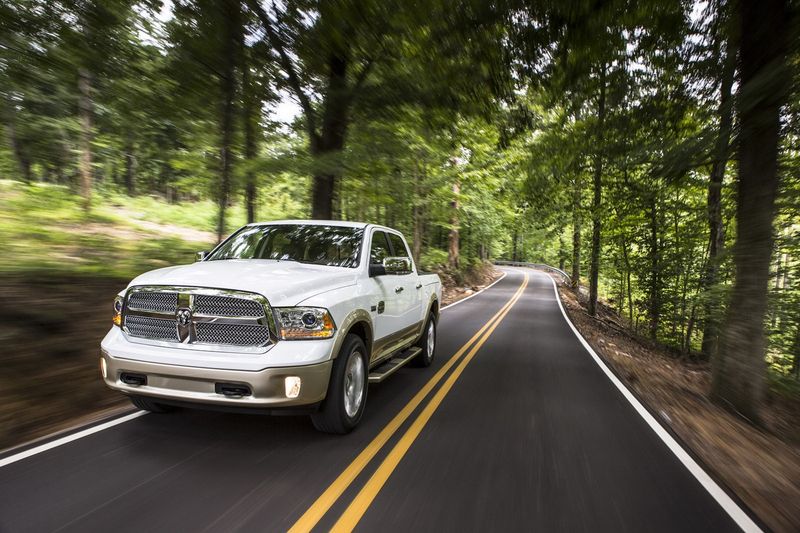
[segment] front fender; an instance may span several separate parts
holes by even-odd
[[[362,323],[365,324],[366,334],[365,344],[369,354],[372,354],[372,344],[374,339],[372,318],[369,313],[364,309],[354,309],[349,313],[338,327],[338,332],[332,350],[331,359],[336,358],[340,350],[346,336],[350,332],[354,325]]]

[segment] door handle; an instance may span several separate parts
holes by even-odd
[[[395,288],[395,293],[399,293],[403,291],[405,287],[399,286]]]
[[[416,289],[418,289],[418,290],[422,288],[424,284],[420,283],[416,285]]]

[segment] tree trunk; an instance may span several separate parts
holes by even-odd
[[[739,4],[741,27],[740,63],[741,67],[741,89],[737,101],[740,124],[739,149],[739,180],[737,194],[737,238],[734,250],[735,280],[720,342],[720,348],[713,361],[712,394],[731,409],[754,421],[758,421],[758,411],[765,389],[765,343],[764,320],[767,307],[769,271],[773,242],[773,222],[775,214],[775,198],[778,187],[778,157],[781,108],[788,98],[788,77],[786,61],[789,12],[786,0],[741,0]]]
[[[633,303],[632,298],[631,275],[631,269],[629,256],[627,243],[623,235],[622,239],[622,245],[623,257],[625,265],[626,282],[627,288],[628,311],[630,324],[633,324]]]
[[[6,126],[9,143],[20,170],[23,181],[28,182],[32,182],[31,162],[17,135],[16,126],[16,121],[15,112],[11,105],[7,105],[8,110],[7,113],[8,114]]]
[[[415,208],[413,227],[413,234],[412,253],[415,263],[419,264],[422,246],[422,222],[420,213],[418,208]]]
[[[691,341],[694,330],[694,326],[696,319],[696,302],[693,302],[692,305],[691,310],[686,329],[685,344],[683,349],[684,353],[689,354],[691,351]]]
[[[312,196],[312,218],[318,220],[333,220],[333,198],[337,176],[332,173],[318,173],[313,177]]]
[[[658,234],[658,215],[657,211],[658,203],[655,194],[650,199],[650,264],[650,282],[648,303],[649,333],[651,339],[657,340],[658,331],[660,323],[661,301],[660,248]]]
[[[518,261],[518,249],[519,231],[516,223],[512,235],[512,261],[514,262]]]
[[[221,241],[226,231],[226,211],[229,201],[233,158],[232,149],[235,111],[234,106],[236,94],[236,79],[237,53],[239,45],[241,26],[239,18],[239,9],[238,0],[226,0],[224,5],[225,17],[224,23],[225,39],[223,52],[225,59],[225,67],[221,80],[221,95],[222,99],[220,113],[220,163],[221,167],[218,202],[217,241]]]
[[[719,302],[714,287],[717,283],[719,271],[719,257],[724,246],[724,234],[722,221],[721,194],[726,167],[730,152],[730,139],[732,127],[733,108],[731,94],[736,65],[735,39],[729,36],[724,62],[720,90],[720,101],[718,110],[719,120],[719,132],[716,142],[707,195],[707,204],[709,231],[709,258],[703,280],[703,285],[707,293],[704,312],[705,316],[701,351],[704,358],[710,359],[717,348],[719,333]]]
[[[170,184],[174,182],[174,169],[168,161],[163,161],[159,168],[159,173],[158,177],[159,187],[163,192],[169,204],[170,203],[174,203],[174,189]]]
[[[260,113],[258,109],[258,104],[254,94],[254,88],[250,78],[249,66],[245,61],[242,65],[242,88],[244,95],[243,102],[244,106],[243,113],[244,130],[245,158],[248,166],[245,177],[245,198],[247,223],[255,223],[257,198],[256,174],[252,166],[257,154],[257,142],[256,133],[259,122]]]
[[[792,360],[792,364],[789,372],[797,377],[800,376],[800,319],[796,323],[794,341],[791,350]]]
[[[689,267],[687,266],[681,275],[683,279],[681,290],[680,332],[679,339],[681,346],[684,346],[686,341],[686,325],[688,320],[686,315],[687,307],[687,297],[689,285]]]
[[[454,270],[459,268],[460,261],[459,252],[460,243],[459,230],[459,214],[458,212],[459,206],[460,182],[457,178],[452,185],[453,198],[451,202],[450,219],[450,230],[448,240],[448,264],[450,268]]]
[[[781,300],[778,292],[781,288],[781,282],[783,275],[783,254],[781,254],[779,250],[775,250],[775,256],[777,257],[774,286],[774,290],[776,294],[776,299]],[[770,313],[770,328],[774,330],[779,327],[779,310],[773,307]]]
[[[92,150],[93,104],[91,92],[91,73],[85,68],[80,68],[78,81],[79,97],[80,139],[79,169],[80,175],[80,191],[83,198],[83,209],[88,212],[90,208],[93,177],[92,160]]]
[[[606,75],[606,66],[604,62],[600,71],[600,88],[598,104],[598,128],[596,134],[597,151],[595,156],[593,182],[592,227],[592,245],[590,261],[590,279],[589,298],[587,311],[591,316],[595,316],[598,296],[599,268],[601,241],[601,215],[600,211],[602,190],[603,150],[603,142],[605,115]]]
[[[349,113],[350,101],[347,80],[348,58],[345,52],[331,54],[328,60],[329,71],[328,80],[328,93],[325,100],[321,134],[312,140],[311,151],[321,168],[314,173],[312,189],[312,219],[330,220],[334,218],[335,195],[340,174],[339,163],[336,159],[342,153],[349,123]]]
[[[128,195],[132,196],[136,193],[135,186],[135,165],[136,163],[134,153],[134,144],[132,136],[130,134],[126,135],[125,148],[125,185]]]
[[[582,184],[580,178],[576,176],[573,190],[572,207],[572,226],[573,230],[572,239],[572,261],[571,284],[573,289],[578,289],[580,282],[581,232],[582,226],[581,199],[581,192]]]
[[[118,160],[111,158],[106,162],[105,166],[108,170],[109,175],[111,183],[115,185],[121,185],[120,178],[120,165],[118,165]],[[96,182],[102,182],[102,173],[101,176]]]
[[[422,196],[421,185],[422,179],[419,166],[415,164],[414,169],[414,197],[412,215],[413,232],[412,255],[415,263],[419,264],[422,246],[423,223],[422,218]]]

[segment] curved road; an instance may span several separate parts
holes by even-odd
[[[584,348],[561,313],[549,276],[531,270],[506,269],[508,275],[487,291],[442,312],[436,363],[429,369],[404,368],[386,382],[370,387],[366,413],[358,429],[346,437],[317,434],[306,417],[266,417],[195,411],[142,416],[45,451],[0,467],[0,532],[38,531],[253,531],[355,529],[366,531],[736,531],[738,525],[647,423]]]

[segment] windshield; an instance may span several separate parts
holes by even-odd
[[[245,259],[267,259],[352,268],[358,266],[360,246],[363,233],[363,229],[338,226],[306,225],[265,225],[244,227],[225,242],[209,256],[208,260]]]

